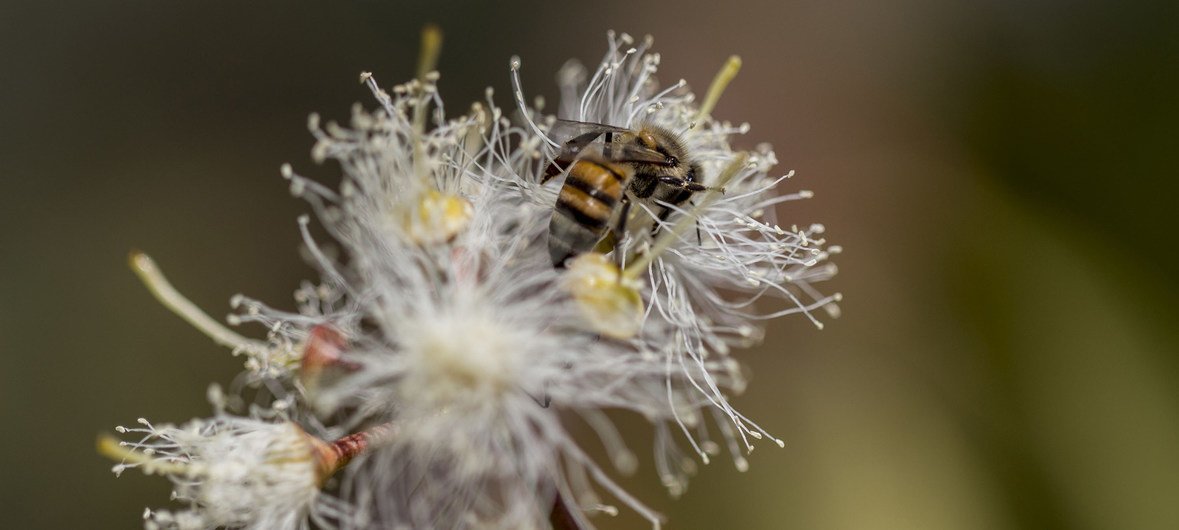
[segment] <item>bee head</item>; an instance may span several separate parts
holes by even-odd
[[[659,146],[659,143],[652,129],[645,127],[641,128],[635,136],[636,142],[643,147],[648,149],[657,150]]]
[[[665,157],[665,163],[656,164],[668,169],[659,173],[674,174],[683,177],[684,167],[688,161],[686,149],[678,135],[662,127],[648,123],[640,126],[636,132],[635,142],[643,148],[658,152]]]

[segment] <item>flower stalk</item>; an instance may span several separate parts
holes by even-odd
[[[316,457],[316,466],[318,480],[321,486],[336,473],[342,469],[355,458],[376,445],[389,442],[396,434],[396,429],[391,423],[373,427],[367,430],[346,435],[331,442],[326,442],[314,437],[309,437]]]

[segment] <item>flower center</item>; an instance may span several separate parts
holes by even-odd
[[[407,380],[422,382],[410,391],[415,399],[425,398],[438,402],[455,402],[465,398],[484,399],[512,388],[520,363],[521,346],[514,332],[487,316],[447,315],[438,319],[421,321],[411,327],[406,346],[412,370],[422,377],[412,377]]]

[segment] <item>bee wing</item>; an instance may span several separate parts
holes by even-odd
[[[552,140],[560,144],[566,144],[582,138],[588,138],[585,143],[591,142],[598,137],[607,132],[619,134],[634,134],[630,130],[605,124],[558,119],[548,130],[549,135]]]
[[[550,129],[550,135],[564,146],[556,158],[562,162],[570,162],[580,158],[588,158],[621,163],[646,163],[662,165],[670,164],[667,155],[632,142],[635,137],[635,132],[627,129],[598,123],[592,123],[568,120],[557,120]]]
[[[602,142],[594,143],[581,148],[569,148],[575,150],[570,158],[584,158],[600,160],[617,163],[642,163],[658,165],[671,165],[668,156],[655,150],[635,144],[616,142],[609,144]]]

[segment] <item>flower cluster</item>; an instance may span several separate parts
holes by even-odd
[[[490,93],[464,116],[448,119],[431,69],[437,35],[428,29],[421,76],[386,92],[367,72],[360,77],[380,104],[374,112],[355,107],[348,127],[310,119],[316,162],[335,161],[344,177],[335,190],[282,167],[293,194],[306,200],[332,243],[314,239],[308,217],[299,219],[307,253],[321,277],[296,291],[297,311],[283,311],[238,295],[229,324],[259,323],[267,329],[267,340],[248,339],[210,319],[174,290],[146,254],[133,254],[132,267],[161,301],[221,344],[246,357],[246,371],[227,395],[215,393],[216,416],[177,427],[150,425],[118,431],[141,435],[134,441],[102,440],[101,450],[121,461],[115,472],[131,467],[169,476],[184,511],[147,511],[145,517],[152,528],[592,528],[591,515],[616,512],[611,502],[625,505],[658,526],[662,518],[616,485],[572,432],[594,432],[616,471],[631,472],[638,464],[606,412],[636,412],[656,428],[655,468],[672,495],[682,493],[695,466],[726,448],[740,470],[753,440],[772,437],[728,402],[746,383],[730,351],[760,341],[764,320],[800,312],[816,323],[819,308],[834,314],[838,297],[823,295],[812,285],[834,275],[820,225],[781,227],[774,221],[777,206],[810,194],[774,195],[782,179],[768,173],[777,160],[768,146],[734,152],[729,141],[749,129],[712,119],[711,108],[740,63],[732,59],[699,106],[683,81],[662,89],[655,78],[660,56],[649,52],[651,42],[610,33],[608,53],[592,73],[572,62],[559,73],[561,100],[557,117],[527,102],[520,88],[520,59],[510,61],[515,107],[506,116]],[[700,171],[692,183],[667,179],[659,186],[696,186],[689,201],[641,200],[627,186],[637,167],[625,160],[596,160],[619,179],[632,206],[627,214],[609,211],[618,230],[556,267],[550,257],[555,209],[569,182],[569,140],[560,132],[572,123],[612,131],[667,130]],[[608,152],[612,140],[594,139]]]

